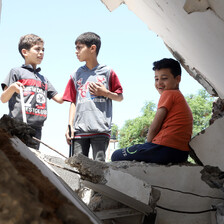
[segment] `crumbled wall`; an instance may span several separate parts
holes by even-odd
[[[214,123],[214,121],[224,116],[224,100],[219,98],[217,98],[213,103],[212,116],[210,120],[210,125]]]
[[[10,138],[12,138],[12,136],[2,129],[0,129],[0,168],[1,172],[0,183],[0,224],[19,223],[36,223],[53,224],[83,223],[83,219],[87,223],[92,223],[87,215],[83,213],[77,208],[64,196],[59,191],[40,171],[35,165],[28,160],[24,158],[12,147]]]

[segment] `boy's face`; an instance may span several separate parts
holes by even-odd
[[[86,61],[90,60],[92,56],[94,51],[93,49],[95,45],[90,46],[92,47],[87,47],[86,45],[79,42],[76,45],[76,53],[77,57],[80,62],[85,61]]]
[[[36,65],[41,63],[43,59],[44,55],[44,44],[40,42],[33,46],[28,50],[24,49],[22,49],[22,53],[24,56],[26,65],[27,64],[30,64],[34,67],[32,68],[36,68]]]
[[[179,75],[175,77],[174,77],[169,68],[163,68],[165,69],[155,70],[155,87],[160,94],[165,90],[174,90],[179,89],[179,85],[181,78],[181,76]]]

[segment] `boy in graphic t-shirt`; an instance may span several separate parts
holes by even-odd
[[[65,101],[71,102],[69,113],[69,124],[71,128],[71,137],[69,133],[69,128],[66,132],[67,143],[73,145],[72,150],[72,155],[81,153],[88,157],[90,148],[91,145],[93,153],[93,160],[105,161],[105,153],[109,143],[111,130],[112,114],[112,101],[123,101],[123,89],[115,72],[110,67],[98,63],[97,57],[101,46],[101,38],[96,34],[92,32],[87,32],[80,35],[75,41],[77,58],[81,62],[85,62],[85,65],[78,68],[78,70],[73,73],[67,85],[62,99]]]
[[[23,94],[26,118],[27,122],[36,132],[35,137],[41,140],[42,127],[44,122],[47,118],[47,98],[52,99],[58,103],[63,103],[62,96],[57,92],[53,86],[46,77],[40,74],[40,68],[36,66],[41,63],[43,59],[44,55],[44,43],[43,39],[38,36],[34,34],[28,34],[21,37],[20,39],[18,48],[21,55],[24,58],[25,62],[21,67],[12,68],[8,75],[5,79],[1,84],[3,91],[1,97],[1,101],[4,103],[8,102],[9,110],[9,116],[18,120],[23,121],[22,110],[22,105],[20,95],[20,88],[24,89],[23,90]],[[33,140],[33,144],[26,144],[30,147],[37,149],[39,149],[39,143]]]
[[[184,97],[179,89],[179,84],[181,80],[181,68],[179,62],[173,59],[167,59],[165,58],[161,60],[153,63],[153,69],[155,72],[155,87],[161,96],[159,100],[156,114],[152,123],[149,128],[147,136],[147,142],[144,144],[139,144],[129,147],[117,150],[113,153],[111,159],[112,161],[129,160],[144,161],[150,163],[164,164],[186,162],[190,148],[188,144],[191,138],[192,133],[193,121],[192,113]]]

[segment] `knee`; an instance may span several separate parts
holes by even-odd
[[[95,159],[96,161],[100,161],[104,162],[105,160],[105,152],[104,151],[100,151],[96,153]]]
[[[111,157],[111,161],[114,162],[112,161],[117,161],[122,160],[123,157],[122,154],[121,150],[123,149],[119,149],[115,151],[114,151]]]

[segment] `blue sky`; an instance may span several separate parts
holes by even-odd
[[[12,67],[16,67],[23,64],[23,60],[18,51],[18,42],[20,37],[25,34],[32,33],[39,35],[45,40],[45,54],[43,62],[40,66],[42,70],[41,74],[47,77],[58,91],[62,93],[64,90],[70,75],[74,70],[83,65],[76,59],[74,42],[77,36],[84,32],[91,31],[100,35],[102,42],[101,49],[98,58],[99,63],[108,65],[113,68],[119,78],[124,90],[124,100],[121,102],[114,102],[113,107],[113,122],[121,128],[126,120],[134,118],[141,115],[141,109],[147,100],[157,103],[159,95],[154,88],[154,74],[152,70],[152,63],[165,57],[173,57],[164,44],[162,40],[143,23],[133,12],[129,11],[126,5],[122,5],[113,12],[109,12],[108,10],[100,0],[64,0],[66,1],[40,0],[35,2],[26,0],[15,1],[13,0],[2,0],[2,11],[0,27],[0,65],[1,83]],[[43,128],[43,141],[62,153],[68,155],[68,146],[65,140],[65,133],[68,122],[68,117],[69,103],[65,102],[62,106],[52,101],[48,101],[48,118]],[[202,87],[183,70],[182,81],[179,87],[185,96],[192,93],[196,94]],[[8,113],[8,105],[0,103],[0,116]],[[46,147],[41,146],[41,152],[52,153]]]

